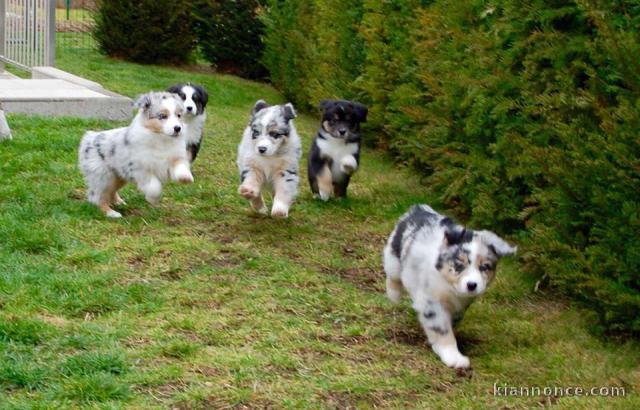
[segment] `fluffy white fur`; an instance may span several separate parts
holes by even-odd
[[[434,351],[448,367],[465,368],[470,366],[469,358],[460,353],[453,331],[453,322],[461,318],[467,308],[475,298],[484,293],[494,276],[496,264],[500,257],[513,254],[518,250],[490,231],[469,231],[436,212],[426,204],[414,207],[402,217],[391,234],[384,250],[384,269],[386,273],[387,296],[394,302],[399,302],[404,287],[411,298],[413,307]]]
[[[155,204],[162,198],[162,184],[169,179],[184,183],[192,183],[193,179],[187,157],[182,118],[184,107],[180,98],[171,93],[147,93],[140,97],[137,103],[139,110],[132,122],[128,127],[96,132],[88,131],[82,139],[79,151],[79,166],[85,177],[88,201],[98,206],[108,217],[117,218],[123,216],[114,210],[110,206],[125,203],[118,195],[118,190],[128,182],[135,183],[148,202]]]
[[[272,217],[287,218],[290,207],[297,195],[299,180],[299,163],[301,156],[301,143],[293,121],[296,115],[292,104],[268,106],[261,100],[255,104],[250,123],[245,130],[238,151],[237,163],[241,176],[240,194],[250,201],[252,207],[257,213],[268,214],[268,209],[263,200],[262,194],[263,188],[269,188],[275,193],[271,212]]]

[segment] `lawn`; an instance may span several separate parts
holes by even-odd
[[[108,220],[84,200],[83,182],[76,165],[76,149],[84,130],[122,125],[103,121],[9,116],[15,140],[0,143],[0,307],[0,408],[62,408],[66,407],[127,408],[361,408],[384,407],[407,408],[526,408],[549,405],[565,408],[640,408],[639,345],[634,342],[607,341],[590,333],[592,318],[555,296],[534,291],[535,281],[521,273],[516,259],[503,261],[489,294],[472,306],[457,330],[462,351],[470,356],[473,370],[461,373],[445,368],[430,350],[407,301],[396,307],[386,301],[380,251],[395,221],[411,204],[431,201],[418,175],[393,163],[384,153],[365,148],[361,169],[352,182],[349,200],[321,203],[312,199],[306,181],[287,221],[256,217],[236,191],[239,181],[235,164],[235,149],[255,99],[282,102],[282,97],[268,85],[192,70],[142,66],[107,59],[87,50],[61,55],[58,67],[99,82],[116,92],[131,96],[184,80],[203,84],[211,93],[205,143],[193,170],[197,182],[188,186],[168,185],[161,205],[151,207],[131,186],[124,190],[123,220]],[[627,397],[494,397],[493,384],[516,386],[623,386]],[[296,120],[306,148],[317,126],[317,113],[309,113]]]

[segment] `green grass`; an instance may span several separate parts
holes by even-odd
[[[384,297],[380,250],[395,221],[411,204],[431,201],[418,176],[393,164],[384,154],[366,148],[348,200],[323,203],[313,200],[305,182],[287,221],[256,217],[236,192],[239,180],[234,162],[236,146],[255,99],[282,102],[280,95],[268,86],[231,77],[122,63],[85,51],[59,58],[59,67],[99,82],[110,89],[131,96],[180,81],[203,83],[211,93],[206,139],[194,170],[196,182],[189,186],[167,185],[162,203],[153,208],[131,187],[125,188],[124,220],[106,220],[96,208],[85,202],[83,182],[76,165],[76,149],[83,131],[120,125],[103,121],[9,116],[15,140],[0,143],[0,354],[0,408],[127,408],[312,407],[481,408],[485,407],[526,408],[554,404],[562,408],[639,407],[638,343],[608,342],[589,333],[590,317],[566,303],[533,291],[534,283],[521,273],[516,260],[505,260],[489,293],[470,308],[458,331],[461,348],[471,359],[474,371],[458,372],[445,368],[431,352],[407,301],[394,307]],[[625,386],[626,398],[595,398],[493,397],[495,382],[515,386]],[[306,148],[317,125],[316,115],[301,115],[297,123]]]

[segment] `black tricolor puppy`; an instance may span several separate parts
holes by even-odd
[[[366,121],[368,111],[367,107],[360,103],[343,100],[323,100],[320,105],[322,112],[322,118],[320,130],[314,139],[310,150],[308,164],[308,176],[313,196],[325,201],[332,197],[346,197],[348,184],[351,176],[358,168],[359,162],[361,138],[360,131],[360,124]]]
[[[191,163],[195,160],[201,146],[204,126],[206,119],[206,114],[205,109],[208,102],[208,94],[202,86],[187,83],[185,84],[177,84],[168,88],[167,91],[179,95],[184,102],[185,110],[185,114],[183,120],[185,129],[184,134],[186,138],[187,148],[187,155]]]

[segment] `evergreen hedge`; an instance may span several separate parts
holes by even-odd
[[[330,98],[350,98],[355,96],[352,84],[361,71],[364,58],[364,49],[363,42],[357,34],[357,23],[362,17],[363,6],[361,0],[268,0],[268,12],[264,15],[265,29],[264,41],[265,45],[264,62],[269,71],[271,81],[280,87],[286,96],[297,101],[299,106],[308,108],[317,107],[320,100]]]
[[[192,0],[98,0],[93,35],[102,51],[110,56],[141,63],[160,63],[183,64],[189,60],[189,56],[195,45],[195,40],[191,12]]]
[[[260,59],[263,49],[262,37],[264,26],[258,15],[264,4],[264,0],[193,0],[193,17],[195,21],[194,29],[198,39],[198,45],[205,59],[220,71],[234,74],[249,78],[264,78],[267,73]]]
[[[370,135],[378,135],[377,143],[388,147],[400,159],[415,165],[426,174],[426,186],[457,214],[476,227],[491,228],[518,238],[525,267],[549,286],[575,298],[596,312],[604,330],[640,336],[640,241],[640,135],[640,6],[636,1],[570,0],[476,0],[463,2],[454,0],[348,0],[340,4],[334,0],[284,1],[270,0],[265,22],[265,61],[271,80],[299,105],[315,106],[320,99],[330,97],[356,98],[370,105]]]

